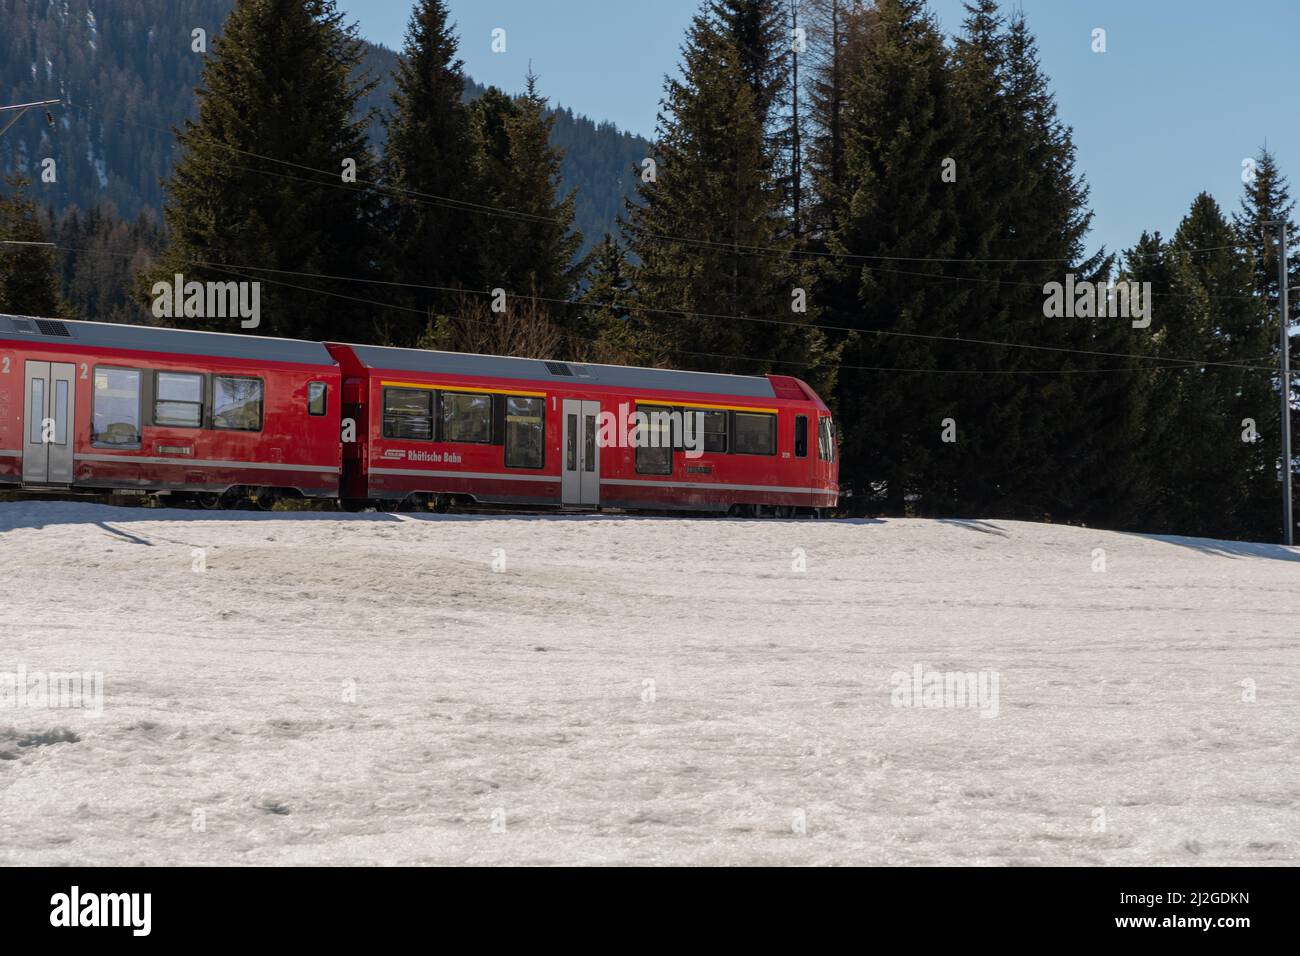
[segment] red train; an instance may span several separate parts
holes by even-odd
[[[285,496],[338,499],[345,507],[474,504],[580,509],[681,510],[781,516],[818,515],[835,506],[839,494],[834,430],[827,407],[805,383],[787,376],[742,376],[378,347],[30,317],[0,315],[0,484],[59,491],[133,491],[194,498],[210,508],[250,498],[265,507]]]

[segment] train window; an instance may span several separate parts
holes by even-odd
[[[163,426],[197,428],[201,427],[203,414],[203,376],[198,374],[163,372],[155,372],[155,394],[153,424]]]
[[[672,459],[671,408],[638,404],[637,411],[643,413],[647,420],[646,426],[638,430],[638,446],[635,452],[635,469],[639,474],[672,474]]]
[[[383,388],[383,414],[382,435],[386,438],[432,440],[434,423],[433,408],[434,391],[424,389],[399,388]]]
[[[264,388],[262,379],[243,377],[213,376],[213,396],[212,427],[218,429],[253,431],[261,431],[263,422],[263,400]]]
[[[567,417],[567,433],[566,470],[571,471],[577,471],[577,430],[578,416],[570,413]]]
[[[519,468],[542,468],[544,461],[544,423],[545,399],[539,398],[508,396],[506,400],[505,433],[505,466]]]
[[[703,431],[704,437],[704,451],[709,452],[724,453],[728,452],[728,414],[724,411],[706,411],[704,415]]]
[[[484,394],[445,392],[442,395],[441,440],[449,442],[476,443],[492,443],[492,404],[490,395]]]
[[[704,452],[724,453],[728,452],[728,412],[719,410],[708,410],[688,407],[684,407],[682,411],[684,427],[688,416],[692,416],[691,428],[697,436],[702,435]],[[680,435],[674,444],[674,448],[680,449],[685,448]]]
[[[584,454],[583,471],[594,472],[596,468],[596,415],[584,414]]]
[[[96,367],[94,373],[92,443],[101,446],[134,446],[140,444],[141,372],[137,370]]]
[[[763,413],[736,412],[734,416],[736,437],[735,450],[738,454],[772,455],[776,453],[776,415]]]
[[[29,443],[34,444],[41,444],[43,440],[43,425],[45,413],[45,378],[32,378],[30,385],[30,399],[29,404],[31,409]]]
[[[808,416],[800,415],[795,417],[794,453],[796,457],[803,458],[807,457],[808,453]]]
[[[835,451],[835,434],[832,420],[828,417],[820,417],[819,424],[818,444],[819,448],[819,459],[826,461],[834,461]]]
[[[67,437],[66,432],[67,426],[68,384],[66,380],[59,379],[55,381],[55,399],[53,415],[55,425],[54,444],[62,446],[67,444]]]
[[[327,409],[327,384],[323,382],[310,382],[308,386],[308,400],[307,405],[309,416],[325,416]]]

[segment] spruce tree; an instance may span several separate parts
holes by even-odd
[[[511,218],[504,208],[514,188],[515,173],[511,164],[510,123],[520,113],[516,101],[497,87],[488,87],[469,107],[472,163],[470,196],[480,207],[495,207],[498,212],[485,208],[480,213],[462,217],[460,238],[470,256],[469,273],[472,277],[472,288],[481,291],[494,288],[505,288],[503,276],[508,278],[513,260],[509,246]]]
[[[770,162],[773,185],[780,193],[788,232],[796,232],[792,206],[799,186],[796,180],[799,165],[794,153],[798,138],[792,93],[793,69],[797,61],[787,0],[712,0],[711,8],[720,32],[731,40],[739,72],[752,94],[752,108],[763,129],[766,156]]]
[[[409,286],[407,304],[436,309],[455,300],[450,294],[416,286],[430,286],[448,289],[479,288],[471,239],[479,232],[476,219],[484,214],[462,203],[473,192],[469,110],[464,102],[465,80],[445,0],[419,0],[410,18],[404,46],[396,73],[392,115],[388,118],[384,168],[388,183],[393,187],[391,228],[396,259],[395,275]]]
[[[52,249],[47,246],[19,245],[14,243],[43,243],[49,241],[39,208],[27,194],[28,181],[13,175],[5,179],[8,192],[0,193],[0,239],[9,241],[0,245],[0,313],[54,317],[65,313],[65,307],[60,295],[58,274]]]
[[[1289,186],[1278,165],[1276,156],[1265,147],[1256,159],[1254,177],[1248,177],[1244,184],[1240,211],[1232,216],[1237,240],[1253,254],[1255,285],[1258,294],[1266,298],[1268,311],[1275,317],[1278,309],[1278,266],[1277,227],[1265,223],[1286,222],[1291,253],[1289,265],[1289,287],[1300,285],[1300,256],[1294,254],[1300,246],[1300,234],[1293,219],[1295,204],[1289,195]],[[1292,325],[1300,321],[1300,295],[1292,295],[1289,302]]]
[[[1029,212],[1024,205],[1025,180],[1018,164],[1008,160],[1008,149],[1025,142],[1024,123],[1004,89],[1008,75],[1006,27],[994,0],[966,4],[966,15],[954,45],[950,64],[952,89],[962,127],[952,155],[951,173],[945,180],[959,207],[959,226],[954,261],[945,270],[958,277],[965,297],[956,335],[986,341],[1033,341],[1032,326],[1037,320],[1033,289],[1022,286],[1016,257],[1026,254],[1017,240],[1014,223]],[[963,373],[940,376],[933,387],[951,394],[951,414],[959,426],[960,440],[935,456],[928,495],[933,507],[990,515],[1022,513],[1020,480],[1015,464],[1023,452],[1022,418],[1032,381],[1024,375],[998,373],[1024,365],[1012,348],[974,345],[949,348],[945,368]]]
[[[1271,343],[1267,353],[1276,368],[1280,363],[1279,356],[1280,349],[1278,320],[1279,304],[1277,228],[1264,223],[1286,221],[1289,242],[1288,286],[1292,291],[1289,298],[1289,348],[1292,359],[1292,384],[1290,394],[1290,407],[1300,406],[1300,376],[1294,371],[1300,363],[1300,294],[1294,291],[1300,287],[1300,234],[1293,219],[1294,203],[1289,194],[1289,186],[1278,165],[1276,157],[1264,147],[1257,159],[1254,178],[1245,182],[1241,210],[1233,217],[1238,240],[1253,258],[1255,293],[1265,301],[1271,327]],[[1292,512],[1300,516],[1300,479],[1293,483],[1296,498]],[[1269,418],[1280,425],[1280,399],[1279,412]],[[1275,382],[1275,391],[1280,392],[1280,384]],[[1298,444],[1293,438],[1293,452]],[[1293,412],[1293,432],[1296,420]]]
[[[1195,370],[1181,364],[1153,360],[1114,360],[1113,364],[1135,367],[1129,401],[1133,418],[1133,453],[1116,463],[1116,468],[1102,473],[1116,483],[1115,493],[1110,498],[1110,513],[1089,516],[1096,524],[1156,532],[1173,530],[1169,510],[1177,479],[1171,477],[1163,448],[1179,439],[1176,409],[1187,381],[1195,375]],[[1170,296],[1173,289],[1173,258],[1168,241],[1158,232],[1143,232],[1131,248],[1123,251],[1117,280],[1149,288],[1151,292],[1152,327],[1134,332],[1142,336],[1130,351],[1142,355],[1172,357],[1175,349],[1191,347],[1179,340],[1178,302]],[[1184,351],[1177,356],[1183,358],[1195,355]]]
[[[846,107],[850,72],[864,55],[863,46],[876,21],[874,10],[859,0],[804,0],[801,18],[808,31],[808,46],[803,73],[806,88],[805,187],[806,231],[815,250],[824,250],[826,236],[838,211],[837,203],[845,188],[845,137]]]
[[[1156,372],[1148,453],[1152,476],[1152,505],[1143,515],[1157,530],[1228,538],[1264,536],[1276,526],[1276,394],[1268,371],[1233,366],[1258,365],[1268,349],[1271,324],[1263,301],[1252,296],[1254,259],[1234,244],[1234,229],[1208,194],[1197,196],[1162,257],[1169,290],[1158,334],[1161,346],[1173,355],[1205,359],[1205,367],[1166,367]],[[1259,435],[1255,442],[1242,439],[1253,431]]]
[[[837,394],[840,417],[846,423],[841,469],[842,483],[851,486],[853,509],[902,513],[907,501],[926,500],[925,506],[942,507],[934,498],[949,494],[925,483],[935,455],[943,452],[944,419],[953,417],[955,391],[945,386],[937,370],[952,359],[952,349],[937,340],[919,337],[954,335],[967,291],[944,277],[944,264],[933,260],[955,256],[961,227],[957,192],[941,178],[944,161],[957,153],[961,125],[948,71],[948,55],[940,31],[920,0],[882,0],[877,5],[878,20],[851,71],[845,109],[845,172],[840,194],[831,198],[837,209],[829,245],[843,264],[857,301],[842,313],[858,334],[846,341]]]
[[[1278,167],[1277,158],[1265,147],[1256,161],[1255,178],[1245,184],[1241,210],[1234,218],[1238,240],[1253,258],[1255,265],[1255,291],[1267,304],[1271,331],[1270,360],[1277,368],[1281,346],[1278,341],[1278,259],[1277,226],[1265,226],[1265,222],[1286,221],[1290,257],[1287,286],[1291,291],[1289,333],[1292,371],[1290,401],[1292,410],[1300,405],[1300,387],[1295,370],[1300,352],[1300,294],[1295,291],[1300,285],[1300,255],[1295,254],[1300,245],[1300,235],[1292,218],[1295,208],[1286,179]],[[1296,498],[1291,510],[1300,515],[1300,479],[1293,484]],[[1281,386],[1275,382],[1275,390],[1281,391]],[[1278,415],[1272,415],[1271,420],[1278,421]],[[1292,430],[1296,420],[1292,414]],[[1297,443],[1292,440],[1292,451]]]
[[[502,192],[507,208],[524,215],[506,222],[506,233],[509,238],[510,283],[517,290],[529,290],[545,300],[568,299],[576,289],[584,266],[577,257],[583,238],[574,228],[576,193],[561,194],[563,153],[550,144],[554,118],[547,114],[547,101],[537,90],[537,77],[529,72],[525,93],[516,99],[517,111],[506,120],[510,166],[514,174]]]
[[[549,142],[555,117],[547,115],[545,98],[537,91],[537,78],[530,73],[524,95],[512,98],[496,88],[490,88],[470,106],[473,151],[472,195],[480,205],[493,208],[491,214],[465,215],[463,236],[474,253],[470,270],[477,290],[503,289],[511,296],[532,298],[563,327],[573,311],[564,304],[575,293],[583,266],[577,255],[583,239],[574,226],[575,194],[560,195],[562,152]]]
[[[383,340],[390,334],[384,314],[355,299],[378,298],[383,292],[365,283],[313,278],[317,275],[378,279],[386,253],[376,223],[380,210],[379,194],[365,184],[376,179],[377,163],[365,140],[366,117],[357,115],[357,102],[371,87],[354,74],[363,54],[353,26],[346,26],[333,0],[238,0],[202,71],[197,122],[188,121],[177,137],[181,153],[168,183],[165,216],[171,243],[152,279],[170,282],[176,272],[189,281],[260,281],[261,322],[255,333],[310,339]],[[172,318],[174,324],[240,332],[239,318]],[[347,180],[354,164],[356,183]]]
[[[638,263],[634,276],[640,320],[674,345],[674,364],[695,369],[748,374],[778,371],[799,375],[825,390],[829,365],[821,336],[811,325],[816,309],[811,274],[796,261],[778,155],[782,138],[777,110],[782,80],[780,66],[790,45],[775,4],[766,0],[730,0],[706,5],[692,21],[684,47],[682,78],[669,80],[658,123],[654,175],[638,183],[638,201],[629,203],[624,235]]]
[[[635,315],[635,293],[625,252],[611,235],[606,233],[591,255],[585,290],[577,320],[570,328],[572,339],[568,351],[571,356],[587,361],[615,364],[665,364],[671,360],[651,328],[647,328]]]
[[[1101,250],[1088,257],[1084,242],[1091,223],[1087,184],[1075,168],[1075,149],[1070,128],[1061,122],[1026,19],[1017,12],[1006,29],[1004,97],[1015,118],[1005,148],[1019,174],[1012,199],[1004,208],[1002,241],[1015,260],[1003,277],[1005,293],[1013,299],[1011,341],[1081,351],[1130,352],[1124,345],[1133,328],[1122,319],[1050,318],[1043,315],[1044,287],[1051,282],[1106,280],[1113,268],[1113,257]],[[1123,493],[1107,489],[1123,473],[1135,442],[1130,430],[1120,430],[1111,413],[1126,402],[1125,391],[1137,381],[1110,370],[1133,365],[1132,361],[1079,354],[1016,349],[1008,358],[1007,367],[1035,371],[1023,376],[1027,391],[1021,403],[1018,449],[1009,469],[1017,500],[1029,515],[1064,520],[1089,520],[1101,501]]]

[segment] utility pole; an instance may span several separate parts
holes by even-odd
[[[28,103],[0,106],[0,113],[16,111],[18,112],[0,131],[1,136],[17,122],[26,111],[33,108],[46,107],[61,104],[61,99],[50,99]],[[47,120],[52,127],[54,122],[53,117],[47,110]]]
[[[1289,354],[1289,309],[1287,227],[1286,220],[1263,223],[1265,226],[1276,225],[1279,231],[1278,259],[1279,263],[1280,371],[1282,469],[1284,544],[1291,546],[1294,542],[1294,521],[1292,512],[1293,494],[1291,427],[1291,400]]]

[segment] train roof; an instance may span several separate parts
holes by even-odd
[[[616,388],[694,392],[741,397],[772,398],[778,395],[767,377],[571,362],[365,345],[345,344],[362,364],[372,369],[549,382],[583,382]],[[335,360],[323,343],[264,336],[0,314],[0,338],[140,351],[316,365],[335,365]]]
[[[347,345],[359,361],[370,369],[551,382],[583,382],[618,388],[690,392],[749,397],[774,398],[776,394],[769,379],[764,377],[584,363],[361,345]]]
[[[321,343],[262,336],[119,324],[0,314],[0,337],[25,340],[29,339],[51,344],[75,344],[92,347],[137,350],[171,354],[257,360],[316,365],[335,365],[335,360]]]

